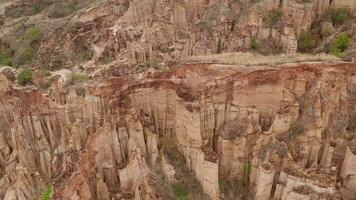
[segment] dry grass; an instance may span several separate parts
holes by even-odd
[[[340,61],[340,59],[333,55],[325,54],[318,54],[314,55],[310,54],[303,54],[285,55],[285,54],[265,56],[263,55],[249,52],[245,53],[239,53],[234,53],[216,54],[190,57],[182,60],[182,62],[186,62],[211,63],[228,64],[235,65],[272,65],[290,63],[310,62],[325,61],[329,62],[332,61]]]

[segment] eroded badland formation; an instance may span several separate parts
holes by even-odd
[[[121,199],[150,200],[162,199],[229,200],[356,200],[356,47],[356,0],[62,0],[0,0],[0,199],[9,200],[53,199],[74,200],[104,200]]]

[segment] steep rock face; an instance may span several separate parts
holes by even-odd
[[[278,52],[280,48],[284,52],[291,54],[297,52],[297,38],[301,31],[309,29],[314,21],[324,14],[327,9],[333,7],[347,7],[353,10],[355,6],[353,1],[332,1],[316,0],[310,1],[288,0],[279,1],[275,0],[266,0],[253,2],[249,1],[242,1],[224,0],[214,1],[198,0],[192,1],[136,0],[132,1],[124,0],[117,0],[113,1],[99,1],[83,8],[74,15],[68,16],[69,23],[65,25],[65,21],[46,21],[46,24],[40,25],[46,33],[38,48],[38,55],[34,61],[41,66],[48,65],[53,68],[68,67],[91,60],[83,65],[88,68],[93,67],[93,62],[97,64],[106,64],[113,61],[121,65],[143,63],[154,63],[159,61],[172,62],[189,56],[228,52],[244,51],[251,48],[251,41],[257,39],[263,46],[276,45],[272,47]],[[10,22],[5,23],[3,36],[9,38],[14,31],[22,31],[15,29],[16,20],[6,20]],[[26,26],[31,26],[30,20]]]
[[[180,154],[183,159],[183,165],[191,171],[201,189],[210,199],[227,198],[219,184],[223,180],[237,180],[247,185],[250,191],[249,196],[254,199],[340,199],[354,199],[355,160],[353,132],[348,122],[354,118],[352,112],[355,107],[356,68],[355,64],[339,63],[317,63],[313,64],[296,64],[277,66],[232,66],[200,64],[179,66],[174,71],[150,74],[145,79],[128,81],[121,78],[113,78],[109,80],[89,82],[84,86],[84,95],[73,88],[63,88],[60,81],[54,82],[52,93],[45,95],[35,88],[14,88],[9,79],[0,74],[0,93],[2,97],[0,107],[0,186],[0,196],[4,199],[37,199],[41,187],[52,183],[55,188],[54,199],[167,199],[158,186],[158,170],[162,168],[163,173],[173,182],[182,179],[177,174],[181,166],[172,161]]]

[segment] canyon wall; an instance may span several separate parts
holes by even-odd
[[[69,68],[79,64],[84,68],[92,70],[95,66],[108,64],[133,65],[140,63],[151,65],[161,62],[171,63],[179,61],[190,56],[242,51],[250,50],[256,42],[260,52],[267,54],[272,53],[282,53],[293,54],[297,52],[298,47],[297,40],[301,32],[311,29],[312,25],[319,21],[327,20],[325,13],[331,8],[348,8],[352,16],[356,7],[353,0],[312,0],[308,1],[296,0],[265,0],[253,1],[219,0],[183,0],[177,1],[155,0],[95,0],[86,1],[76,0],[76,10],[70,15],[51,17],[51,11],[54,3],[50,0],[37,0],[47,2],[49,8],[43,8],[43,12],[28,16],[22,11],[34,4],[33,0],[18,1],[6,0],[0,7],[0,18],[2,30],[0,34],[0,48],[10,55],[14,60],[21,59],[21,52],[17,51],[25,46],[20,34],[26,33],[29,28],[36,27],[41,34],[39,39],[33,44],[34,57],[31,62],[34,66],[47,67],[54,69]],[[345,29],[329,23],[320,23],[321,27],[328,26],[334,38],[341,31],[347,31],[351,36],[355,32],[353,28],[354,20]],[[328,51],[328,45],[332,39],[319,35],[317,52],[323,52]],[[64,12],[57,8],[59,13]]]
[[[177,175],[183,164],[197,182],[196,186],[202,194],[199,199],[228,199],[228,195],[222,192],[222,181],[237,181],[247,185],[249,197],[253,199],[355,199],[355,170],[356,157],[354,131],[355,107],[356,65],[347,63],[310,63],[273,66],[233,66],[201,64],[180,65],[174,71],[149,73],[145,79],[129,80],[122,77],[90,81],[81,86],[75,85],[65,88],[59,79],[53,82],[51,91],[46,94],[32,86],[21,88],[14,86],[6,74],[0,74],[0,93],[1,97],[0,112],[0,197],[5,200],[20,199],[36,199],[44,185],[54,185],[54,199],[167,199],[159,184],[160,172],[170,180],[164,184],[171,184],[183,178]],[[178,158],[183,158],[178,166]]]

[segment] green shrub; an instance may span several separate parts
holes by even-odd
[[[250,42],[250,48],[254,50],[257,50],[258,46],[256,38],[253,37]]]
[[[27,68],[23,68],[19,73],[17,76],[17,80],[19,84],[23,86],[27,84],[32,82],[32,73],[31,69]]]
[[[173,186],[174,188],[174,192],[176,196],[177,199],[180,200],[186,200],[190,199],[188,197],[189,192],[188,194],[188,189],[186,185],[185,184],[181,182],[182,183],[178,183]]]
[[[40,195],[40,198],[38,199],[43,200],[49,200],[53,191],[53,187],[51,186],[46,186],[42,191]]]
[[[52,72],[50,70],[46,69],[42,69],[41,72],[42,75],[46,77],[47,77],[51,76]]]
[[[228,182],[224,179],[220,178],[219,181],[219,189],[223,191],[225,191],[228,187]]]
[[[349,20],[350,16],[349,10],[345,8],[334,8],[329,10],[328,10],[326,14],[327,18],[332,21],[333,24],[340,25],[344,24],[345,22]]]
[[[41,11],[41,9],[39,5],[37,4],[36,4],[32,6],[32,13],[35,14],[42,12]]]
[[[270,11],[269,12],[265,18],[266,19],[264,19],[267,24],[272,27],[273,26],[277,25],[278,23],[279,22],[280,22],[282,15],[283,14],[281,9],[277,8],[278,9],[273,9]]]
[[[345,33],[340,33],[331,44],[330,47],[330,52],[335,55],[337,56],[341,56],[342,52],[348,47],[349,43],[349,39],[347,34]]]
[[[34,26],[30,28],[23,34],[23,39],[24,39],[30,42],[30,43],[35,42],[39,40],[41,36],[40,30],[36,27]]]
[[[12,66],[12,60],[6,53],[2,52],[0,52],[0,65],[7,65]]]
[[[301,52],[310,52],[315,46],[315,41],[310,31],[303,31],[298,38],[298,50]]]

